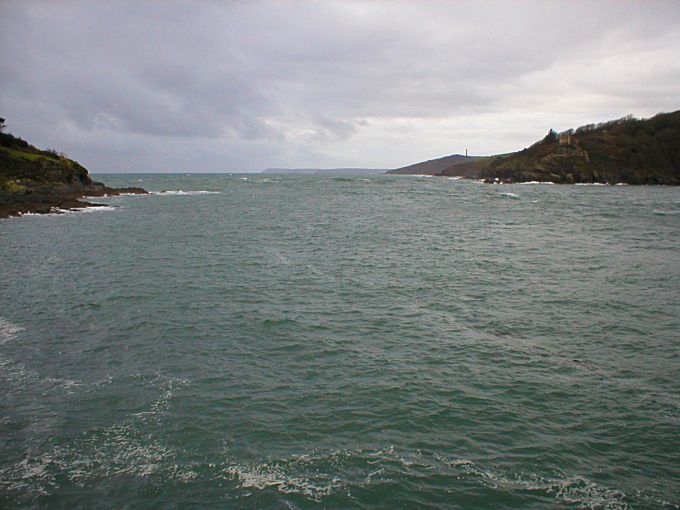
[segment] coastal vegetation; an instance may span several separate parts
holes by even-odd
[[[630,116],[598,124],[591,124],[559,133],[551,129],[545,137],[524,150],[513,153],[486,157],[448,167],[433,175],[457,176],[481,179],[491,182],[507,182],[549,181],[556,183],[599,183],[656,184],[680,185],[680,110],[672,113],[661,113],[649,119],[637,119]]]
[[[24,140],[9,133],[2,132],[5,127],[4,119],[0,119],[0,185],[0,218],[27,213],[47,213],[61,210],[97,206],[78,199],[84,196],[94,196],[113,195],[123,193],[146,193],[142,188],[132,188],[114,189],[92,180],[86,168],[64,154],[52,149],[40,150]]]

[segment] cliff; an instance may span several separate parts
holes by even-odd
[[[20,138],[7,133],[0,133],[0,218],[31,212],[36,213],[48,213],[57,210],[98,206],[78,199],[84,196],[92,196],[115,195],[123,193],[147,193],[142,188],[110,188],[101,183],[93,181],[84,167],[64,155],[51,150],[46,151],[40,150]]]
[[[441,171],[436,175],[457,176],[484,179],[490,182],[510,182],[549,181],[557,183],[589,183],[598,182],[638,184],[680,184],[680,110],[672,113],[660,114],[645,120],[630,117],[595,125],[589,125],[559,133],[552,130],[541,140],[524,150],[504,155],[485,157],[472,162],[453,166]]]

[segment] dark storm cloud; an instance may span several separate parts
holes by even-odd
[[[676,108],[679,95],[680,11],[676,2],[615,3],[479,2],[83,2],[11,1],[0,4],[0,108],[15,132],[45,145],[59,146],[98,170],[254,170],[268,166],[337,165],[393,166],[460,150],[464,143],[486,153],[521,148],[549,127],[564,127],[630,113],[645,115]]]

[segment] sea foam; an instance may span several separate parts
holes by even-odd
[[[113,211],[118,209],[118,207],[110,205],[98,205],[96,206],[92,206],[70,209],[65,209],[56,207],[52,207],[49,213],[38,213],[30,212],[18,213],[17,216],[12,216],[9,218],[18,218],[32,216],[61,216],[73,214],[89,213],[96,212]]]
[[[0,318],[0,344],[3,344],[16,338],[17,334],[24,330],[24,328],[13,323],[1,317]]]
[[[220,191],[206,190],[186,190],[178,189],[176,190],[150,191],[150,193],[154,195],[166,196],[170,196],[189,195],[187,196],[199,195],[220,194]]]

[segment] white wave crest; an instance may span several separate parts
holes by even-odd
[[[148,424],[150,419],[157,423],[170,402],[174,390],[187,384],[187,380],[170,379],[161,384],[159,397],[150,404],[148,412],[134,414],[123,422],[101,429],[92,429],[75,438],[68,445],[58,444],[51,438],[44,450],[32,452],[16,463],[0,468],[0,477],[5,491],[21,494],[50,495],[59,485],[59,479],[66,478],[72,483],[82,486],[95,480],[120,476],[145,478],[154,475],[165,479],[190,480],[197,477],[196,473],[186,466],[175,464],[176,450],[149,436],[139,424]],[[74,386],[80,384],[71,380]]]
[[[54,214],[73,214],[88,213],[109,211],[113,211],[117,210],[117,206],[106,205],[104,206],[99,206],[89,207],[74,209],[67,209],[53,208]]]
[[[220,191],[206,190],[184,190],[179,189],[175,190],[151,191],[150,193],[154,195],[168,196],[189,195],[187,196],[199,195],[220,194]]]
[[[476,477],[485,485],[494,489],[502,489],[510,491],[535,491],[554,495],[555,499],[580,508],[589,509],[627,510],[631,509],[622,491],[601,486],[586,478],[578,475],[561,478],[544,478],[533,474],[513,471],[510,475],[498,469],[488,468],[482,468],[470,460],[457,458],[449,459],[435,453],[434,457],[439,461],[451,467],[462,470],[466,475]]]
[[[289,494],[293,493],[300,494],[310,499],[318,502],[323,497],[330,495],[337,482],[325,483],[321,477],[318,477],[320,481],[315,482],[307,478],[291,476],[273,466],[265,464],[258,466],[245,467],[237,466],[230,466],[225,471],[226,474],[237,479],[240,486],[244,488],[259,489],[264,489],[271,486],[280,492]]]
[[[95,196],[84,196],[81,198],[88,200],[95,200],[103,198],[111,199],[109,198],[127,197],[131,196],[138,197],[142,197],[150,195],[146,193],[119,193],[111,195],[106,194]]]
[[[9,219],[13,219],[32,216],[60,216],[72,214],[91,213],[96,212],[113,211],[119,209],[115,206],[107,205],[98,205],[96,206],[91,206],[73,209],[64,209],[56,207],[52,207],[48,213],[20,212],[15,216],[10,216]]]
[[[14,340],[19,332],[24,331],[24,328],[13,323],[1,317],[0,318],[0,344],[3,344],[9,341]]]
[[[231,464],[223,470],[223,476],[228,479],[235,479],[241,488],[260,489],[273,488],[280,492],[290,494],[298,494],[317,502],[322,498],[328,496],[335,490],[342,488],[345,484],[321,467],[325,465],[337,467],[354,454],[350,451],[344,450],[336,450],[326,453],[310,453],[258,464],[246,465]]]

